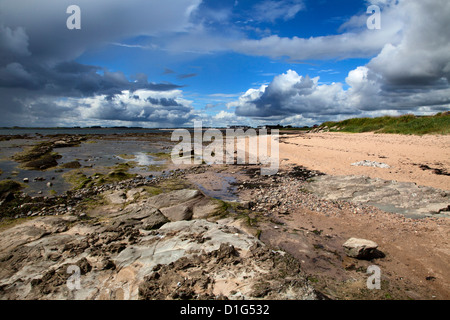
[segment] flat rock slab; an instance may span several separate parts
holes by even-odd
[[[128,192],[118,190],[112,193],[119,203],[125,199],[127,206],[109,203],[95,210],[104,213],[96,215],[45,217],[33,219],[0,232],[1,243],[0,248],[0,298],[13,300],[32,299],[62,300],[95,299],[197,299],[201,297],[211,299],[226,297],[232,299],[317,299],[318,297],[302,272],[298,261],[284,253],[276,252],[265,246],[259,239],[236,228],[220,222],[210,222],[202,219],[185,221],[195,216],[209,215],[216,208],[217,201],[210,199],[197,190],[179,190],[148,198],[139,196],[142,191]],[[80,287],[75,290],[69,286],[73,268],[80,270]],[[182,221],[170,222],[169,218]]]
[[[377,178],[373,179],[365,176],[340,176],[322,175],[314,178],[307,186],[308,190],[322,198],[329,200],[344,200],[359,204],[371,205],[377,207],[383,211],[402,214],[410,218],[421,218],[427,216],[449,217],[445,213],[450,203],[450,191],[442,190],[424,186],[419,186],[414,183],[406,182],[400,182],[392,180],[384,180]]]
[[[202,218],[206,218],[212,213],[216,211],[218,207],[218,203],[203,195],[200,191],[196,190],[185,189],[170,192],[165,194],[154,196],[146,200],[146,205],[155,207],[160,210],[163,215],[167,217],[170,221],[174,222],[178,221]]]
[[[18,246],[37,240],[47,235],[67,231],[68,225],[78,218],[68,216],[61,217],[40,217],[23,223],[15,227],[6,230],[1,233],[0,252],[7,250],[11,250]]]
[[[169,207],[183,203],[198,197],[202,196],[201,192],[197,190],[185,189],[181,190],[178,190],[167,193],[154,196],[148,199],[147,204],[154,207],[158,209]]]
[[[166,216],[162,214],[160,210],[152,207],[146,206],[140,208],[137,204],[131,204],[123,214],[117,217],[113,220],[112,224],[114,227],[123,226],[121,227],[129,226],[133,226],[137,228],[141,228],[145,230],[149,230],[156,229],[160,227],[166,223],[170,221]]]

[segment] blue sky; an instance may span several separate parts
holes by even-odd
[[[447,23],[450,7],[447,0],[420,1],[416,0],[350,0],[334,1],[318,0],[181,0],[159,1],[131,0],[125,3],[117,0],[77,1],[81,12],[80,30],[68,30],[66,9],[73,1],[63,0],[56,4],[50,0],[0,0],[0,105],[5,115],[0,125],[53,126],[123,125],[151,127],[168,127],[191,126],[194,120],[202,120],[207,126],[223,126],[240,123],[255,125],[271,123],[300,126],[360,116],[397,115],[406,113],[429,114],[450,109],[450,33]],[[380,8],[381,29],[369,30],[366,21],[374,15],[365,12],[371,4]]]
[[[291,61],[289,57],[274,58],[241,54],[230,50],[202,53],[175,51],[168,54],[163,50],[147,48],[153,43],[158,43],[159,39],[141,36],[128,39],[124,39],[119,43],[106,46],[97,50],[87,51],[75,61],[90,65],[99,65],[113,71],[122,71],[130,80],[136,73],[146,73],[154,82],[175,82],[186,86],[185,92],[199,95],[202,100],[195,103],[200,108],[206,104],[217,102],[209,95],[220,94],[239,94],[251,87],[258,87],[262,84],[270,83],[273,77],[291,69],[302,75],[319,76],[322,83],[344,81],[349,71],[368,62],[369,58],[334,59],[320,60]],[[257,39],[262,35],[253,29],[265,30],[266,34],[275,34],[281,37],[299,37],[303,38],[339,34],[341,25],[353,15],[364,13],[367,8],[365,1],[301,1],[303,9],[293,16],[288,18],[280,17],[273,20],[251,21],[257,18],[252,16],[252,7],[263,3],[259,1],[214,1],[203,2],[193,20],[198,21],[208,16],[207,25],[216,33],[222,35],[233,29],[252,39]],[[215,21],[211,12],[226,11],[229,16],[226,21]],[[179,75],[195,75],[195,76],[183,79]],[[168,74],[167,69],[174,72]]]

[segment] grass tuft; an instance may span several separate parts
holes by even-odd
[[[396,134],[418,135],[431,134],[441,134],[445,135],[450,133],[450,112],[446,112],[442,113],[439,113],[433,116],[417,116],[410,114],[397,117],[387,116],[372,118],[359,118],[349,119],[338,122],[325,122],[320,127],[328,127],[333,132],[339,131],[344,132],[357,133],[370,132]]]

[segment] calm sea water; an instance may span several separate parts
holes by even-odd
[[[67,134],[115,134],[138,133],[157,133],[162,131],[158,129],[122,128],[25,128],[19,128],[15,129],[9,128],[0,128],[0,135],[23,135],[27,134],[32,136],[38,134],[44,135]]]
[[[35,197],[40,194],[44,196],[49,196],[55,193],[59,195],[73,187],[63,178],[64,173],[74,170],[81,171],[89,176],[98,173],[106,174],[111,171],[112,167],[118,164],[133,161],[134,167],[129,170],[130,173],[138,173],[145,176],[150,174],[158,175],[158,172],[151,171],[150,166],[156,165],[162,165],[166,161],[157,161],[149,154],[167,151],[161,148],[165,145],[163,138],[156,141],[126,140],[97,140],[93,138],[89,142],[85,142],[75,147],[69,147],[54,149],[62,157],[57,160],[59,165],[73,161],[77,161],[83,166],[79,169],[64,169],[57,167],[42,171],[24,169],[16,162],[12,158],[15,153],[23,151],[24,147],[31,146],[39,141],[31,139],[12,139],[8,141],[0,141],[0,180],[10,179],[22,183],[24,178],[28,178],[29,182],[23,192]],[[125,154],[134,157],[131,159],[125,159],[120,156]],[[46,185],[49,181],[53,184],[49,187]],[[51,134],[55,134],[53,130]],[[41,180],[34,180],[37,178]]]

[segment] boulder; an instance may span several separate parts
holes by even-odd
[[[370,240],[354,238],[350,238],[350,239],[346,241],[343,245],[346,254],[351,257],[358,259],[371,259],[376,252],[377,247],[378,249],[378,244]]]
[[[59,148],[66,147],[69,145],[66,141],[62,140],[58,140],[60,141],[56,141],[53,143],[53,147],[55,148]]]

